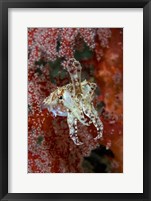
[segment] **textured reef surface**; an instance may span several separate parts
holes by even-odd
[[[116,29],[102,28],[30,28],[28,30],[28,172],[35,173],[83,173],[88,172],[92,173],[104,172],[108,173],[113,172],[123,172],[123,30],[119,28]],[[74,59],[82,66],[80,78],[81,84],[85,82],[97,84],[95,89],[94,87],[93,99],[89,100],[91,96],[88,96],[87,101],[92,102],[97,113],[98,120],[103,123],[103,134],[100,138],[94,139],[98,134],[95,126],[92,122],[89,126],[84,125],[82,121],[77,121],[76,125],[78,129],[76,130],[78,138],[71,140],[69,122],[67,118],[67,111],[61,107],[62,115],[55,115],[59,113],[58,106],[54,110],[50,112],[48,106],[42,108],[44,100],[53,92],[71,83],[76,87],[74,89],[76,93],[80,88],[74,82],[69,72],[69,62]],[[76,142],[81,143],[78,146]],[[85,88],[87,93],[89,90]]]

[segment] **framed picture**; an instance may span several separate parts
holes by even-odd
[[[9,200],[83,200],[87,199],[92,200],[151,200],[150,186],[151,179],[150,168],[151,157],[150,148],[150,126],[149,122],[150,102],[149,87],[150,69],[150,21],[151,4],[150,0],[143,1],[139,0],[135,1],[101,1],[84,0],[80,1],[22,0],[1,1],[1,63],[1,111],[0,132],[1,152],[0,159],[1,175],[0,182],[1,186],[0,197],[2,201]]]

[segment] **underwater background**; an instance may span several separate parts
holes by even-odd
[[[31,173],[119,173],[123,172],[123,28],[28,28],[28,172]],[[46,109],[42,111],[41,107],[43,100],[53,91],[58,87],[63,86],[71,82],[69,74],[65,69],[66,63],[70,58],[74,58],[79,61],[82,67],[81,74],[81,80],[87,80],[97,84],[93,103],[104,126],[103,137],[96,141],[93,139],[97,134],[95,127],[91,125],[88,127],[78,123],[78,135],[84,144],[79,146],[74,144],[69,135],[69,130],[66,117],[55,117]]]

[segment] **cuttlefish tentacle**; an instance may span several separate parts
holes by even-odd
[[[79,139],[77,135],[77,119],[73,116],[71,112],[68,112],[67,121],[69,128],[69,133],[70,137],[76,145],[82,145],[83,144]]]
[[[97,112],[93,106],[92,104],[91,107],[89,107],[83,106],[83,110],[86,116],[89,117],[92,122],[96,128],[97,130],[97,135],[94,139],[96,140],[101,138],[103,133],[103,124],[99,117]]]
[[[81,71],[82,67],[79,61],[78,61],[73,58],[72,58],[70,59],[69,59],[68,63],[68,67],[66,67],[66,69],[69,73],[72,83],[73,87],[73,94],[74,96],[78,94],[82,93],[81,86]]]
[[[102,138],[103,132],[103,124],[99,117],[95,117],[94,121],[95,121],[97,132],[97,136],[93,139],[97,140],[101,138]]]

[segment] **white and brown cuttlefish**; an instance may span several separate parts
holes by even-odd
[[[100,119],[96,110],[95,109],[92,101],[93,101],[94,90],[96,89],[96,84],[85,80],[81,82],[81,70],[82,68],[79,62],[73,58],[71,58],[68,62],[68,67],[65,68],[69,72],[71,79],[72,82],[64,86],[60,87],[59,87],[46,98],[43,102],[42,108],[47,108],[47,109],[54,114],[55,118],[57,116],[65,116],[67,117],[67,121],[69,128],[69,133],[71,138],[76,145],[80,145],[84,144],[79,140],[77,133],[77,121],[80,121],[83,125],[88,126],[92,123],[93,123],[97,130],[97,135],[94,139],[96,140],[102,137],[103,129],[103,124]]]

